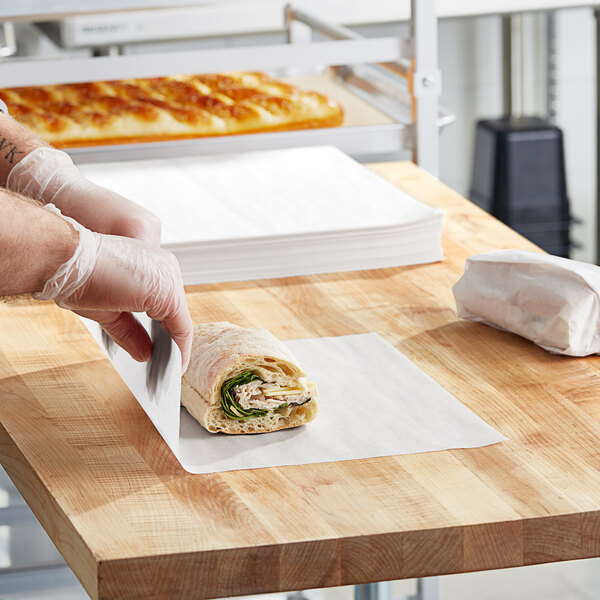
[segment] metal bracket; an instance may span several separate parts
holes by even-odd
[[[414,42],[412,38],[405,38],[401,40],[401,46],[402,56],[406,58],[413,58],[415,50]]]
[[[2,34],[1,34],[0,59],[7,58],[16,54],[17,50],[16,37],[15,38],[14,26],[12,22],[3,22],[1,29]]]
[[[432,96],[438,96],[441,94],[442,84],[442,77],[440,69],[430,69],[423,71],[415,71],[413,75],[413,92],[415,96],[420,97],[431,95]]]
[[[405,127],[402,132],[402,139],[403,147],[409,150],[414,150],[415,148],[416,132],[416,128],[414,124],[410,124]]]

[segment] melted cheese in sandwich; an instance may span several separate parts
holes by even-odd
[[[310,394],[302,381],[298,387],[285,387],[272,383],[264,382],[260,380],[255,380],[246,384],[233,388],[233,395],[238,404],[245,410],[251,409],[274,410],[286,403],[291,404],[301,404],[310,399]]]

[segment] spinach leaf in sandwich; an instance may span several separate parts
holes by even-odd
[[[265,416],[269,411],[265,409],[252,408],[248,409],[242,408],[236,400],[232,391],[236,386],[244,385],[252,381],[261,379],[251,371],[246,371],[226,381],[221,388],[221,407],[225,414],[230,418],[237,420],[245,420],[251,418]],[[288,401],[278,406],[276,410],[289,406]]]
[[[226,381],[223,385],[221,391],[221,406],[225,414],[232,419],[240,420],[244,420],[255,417],[265,416],[269,411],[262,409],[244,409],[237,403],[232,392],[233,388],[240,385],[244,385],[260,378],[251,371],[246,371]]]

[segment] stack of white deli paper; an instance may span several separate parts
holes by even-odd
[[[95,322],[82,319],[185,470],[199,474],[233,470],[338,461],[458,448],[472,448],[496,443],[506,439],[472,412],[392,346],[375,333],[288,341],[284,342],[297,358],[319,391],[319,414],[314,422],[297,428],[255,435],[210,434],[181,407],[181,358],[178,348],[155,321],[151,327],[145,314],[138,316],[151,335],[156,348],[150,363],[138,363],[109,339]]]
[[[176,254],[182,269],[184,283],[191,284],[278,277],[409,265],[434,262],[443,259],[441,243],[443,212],[419,202],[331,146],[271,151],[213,157],[198,157],[81,165],[81,169],[88,178],[142,205],[159,217],[163,226],[162,245]]]

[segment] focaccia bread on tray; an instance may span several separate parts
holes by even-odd
[[[194,329],[191,361],[182,379],[182,403],[193,417],[210,432],[236,434],[268,432],[298,426],[312,421],[317,415],[317,390],[314,384],[306,381],[306,377],[295,358],[285,345],[266,330],[259,327],[243,328],[228,322],[198,324]]]
[[[12,117],[47,142],[58,147],[67,147],[134,142],[157,141],[261,132],[339,126],[343,118],[342,108],[333,100],[316,92],[304,91],[260,73],[230,72],[221,74],[181,75],[177,76],[0,89],[0,99],[6,103]]]

